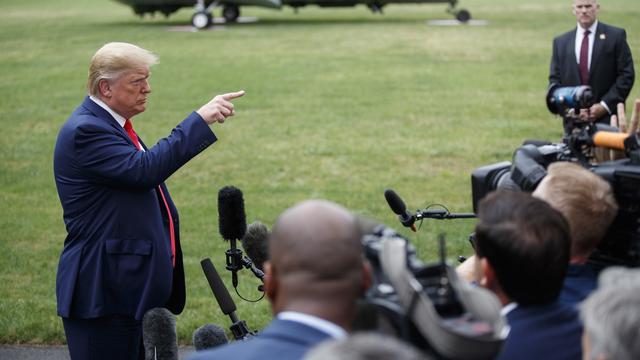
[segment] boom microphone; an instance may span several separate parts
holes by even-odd
[[[263,264],[268,258],[268,245],[269,231],[266,225],[258,221],[255,221],[248,226],[245,234],[242,240],[242,246],[248,257],[258,269],[263,270]]]
[[[242,251],[236,247],[236,240],[242,239],[246,232],[246,218],[244,208],[244,202],[242,192],[238,189],[232,186],[227,186],[220,189],[218,195],[219,231],[223,239],[230,242],[230,249],[226,251],[226,269],[232,271],[232,284],[235,289],[238,285],[237,272],[242,269]]]
[[[224,329],[218,325],[214,324],[207,324],[198,328],[194,331],[192,340],[196,351],[211,349],[221,345],[227,344],[228,342]]]
[[[411,228],[412,231],[416,232],[415,224],[415,216],[408,212],[405,204],[403,200],[391,189],[387,189],[384,194],[387,202],[392,211],[397,214],[399,219],[403,226]]]
[[[253,335],[253,333],[249,331],[246,324],[243,320],[239,320],[235,312],[236,310],[236,306],[227,289],[222,281],[213,264],[209,258],[206,258],[201,261],[201,265],[210,287],[218,303],[221,310],[224,314],[229,316],[233,323],[230,328],[236,340],[243,340]]]
[[[170,360],[178,360],[178,352],[175,317],[170,311],[164,308],[153,308],[146,312],[142,319],[143,341],[145,352],[145,360],[153,360],[157,359]]]

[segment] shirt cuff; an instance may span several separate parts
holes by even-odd
[[[600,104],[605,108],[609,115],[611,115],[611,111],[606,103],[607,102],[601,101]]]

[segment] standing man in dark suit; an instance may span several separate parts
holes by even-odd
[[[91,61],[87,85],[89,94],[60,129],[54,152],[54,174],[67,233],[58,267],[56,286],[58,315],[62,317],[71,359],[144,359],[141,320],[146,311],[155,307],[165,307],[177,314],[182,311],[185,301],[184,275],[180,243],[178,214],[164,181],[189,160],[215,142],[216,137],[208,125],[223,122],[234,113],[233,99],[243,95],[243,91],[217,96],[178,124],[168,137],[162,139],[149,149],[133,130],[131,118],[145,110],[151,89],[148,82],[149,68],[157,62],[157,55],[129,43],[109,43],[97,51]]]
[[[597,0],[573,0],[573,12],[577,20],[577,28],[555,38],[553,42],[553,49],[550,68],[549,83],[564,86],[590,85],[592,89],[596,103],[589,108],[581,111],[580,118],[585,120],[609,123],[609,116],[617,112],[617,104],[625,101],[633,86],[635,76],[632,56],[626,40],[626,30],[598,22],[597,17],[599,6]]]
[[[570,251],[570,230],[565,218],[544,201],[533,197],[529,193],[499,190],[490,194],[480,202],[478,214],[479,221],[475,233],[476,266],[480,268],[480,284],[493,291],[504,306],[502,311],[510,328],[509,333],[497,360],[515,359],[522,360],[554,359],[581,360],[581,340],[582,330],[575,305],[560,304],[557,300],[562,288],[569,261]]]
[[[284,212],[279,218],[269,238],[269,259],[265,264],[265,292],[271,303],[275,319],[255,337],[243,342],[237,342],[218,348],[194,354],[190,360],[220,359],[249,360],[288,360],[301,359],[306,352],[317,343],[331,339],[340,339],[346,337],[356,313],[356,301],[368,288],[370,281],[370,273],[364,262],[361,243],[361,232],[354,216],[347,210],[335,204],[325,201],[314,200],[304,202]]]

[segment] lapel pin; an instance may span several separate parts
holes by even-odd
[[[606,39],[606,35],[603,33],[602,32],[599,36],[599,37],[601,40],[605,40]]]

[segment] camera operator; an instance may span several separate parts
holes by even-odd
[[[189,359],[230,359],[239,360],[248,359],[279,360],[300,359],[311,347],[324,340],[345,338],[350,329],[356,310],[356,300],[362,296],[370,284],[370,271],[364,260],[361,242],[361,232],[354,215],[345,209],[329,201],[313,200],[304,202],[285,211],[274,226],[269,241],[269,260],[264,263],[265,276],[264,280],[265,292],[270,301],[275,318],[267,328],[251,339],[195,354]]]
[[[618,207],[609,183],[594,173],[576,164],[567,162],[557,162],[549,165],[547,175],[540,183],[532,195],[547,202],[555,209],[564,215],[569,224],[571,236],[571,249],[569,266],[559,301],[565,303],[574,305],[582,301],[596,288],[599,269],[587,261],[590,255],[604,237],[608,229],[616,215]]]
[[[590,85],[596,101],[589,109],[581,109],[580,118],[585,120],[609,123],[609,116],[616,113],[616,104],[625,101],[633,85],[635,76],[631,52],[626,40],[626,30],[599,22],[596,17],[600,7],[597,0],[573,0],[572,10],[577,20],[577,27],[553,39],[553,48],[550,66],[549,83],[565,86]]]
[[[510,329],[508,336],[497,359],[581,359],[581,328],[576,307],[557,302],[563,284],[570,254],[570,235],[569,226],[563,216],[544,201],[534,198],[529,193],[499,190],[488,195],[480,202],[478,214],[479,221],[476,227],[475,246],[478,264],[481,273],[479,281],[481,285],[493,291],[500,300]]]

